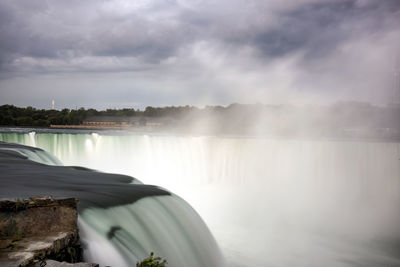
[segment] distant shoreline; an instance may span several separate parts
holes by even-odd
[[[400,140],[400,106],[395,105],[384,107],[374,106],[368,103],[354,102],[339,102],[329,106],[305,106],[301,107],[287,106],[278,106],[258,104],[249,105],[239,104],[233,104],[226,107],[217,106],[200,109],[190,106],[157,108],[148,107],[143,111],[131,109],[97,111],[92,109],[64,110],[37,110],[31,107],[21,108],[9,105],[0,106],[0,125],[15,127],[49,127],[50,131],[65,131],[69,130],[84,131],[119,131],[123,133],[136,132],[204,136],[233,136],[287,138],[316,139],[376,140],[383,140],[396,141]]]
[[[90,129],[97,130],[124,130],[130,128],[126,126],[99,126],[91,125],[93,126],[83,125],[50,125],[50,128],[61,129],[85,129],[92,130]]]

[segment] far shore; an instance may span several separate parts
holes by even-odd
[[[64,129],[85,129],[108,130],[126,130],[130,128],[130,126],[108,126],[102,125],[104,126],[96,125],[55,125],[51,124],[50,127],[51,128]]]

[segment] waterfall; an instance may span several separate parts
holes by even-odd
[[[146,184],[157,184],[184,198],[203,218],[216,238],[231,266],[308,266],[312,265],[327,266],[395,266],[400,263],[400,252],[392,253],[393,247],[386,244],[396,244],[400,239],[400,167],[399,143],[391,142],[331,140],[304,140],[267,138],[156,135],[117,133],[86,133],[73,134],[67,133],[37,133],[32,141],[26,134],[0,133],[0,140],[16,142],[37,146],[56,155],[65,165],[80,165],[97,170],[125,174],[138,178]],[[127,241],[123,232],[117,231],[110,244],[119,252]],[[88,213],[107,218],[112,217],[113,211],[89,211]],[[126,218],[133,225],[138,225],[132,212],[126,207]],[[156,208],[161,208],[156,202],[164,197],[149,198]],[[105,229],[97,228],[97,232],[104,236]],[[169,208],[164,204],[162,214]],[[106,229],[113,226],[108,222]],[[134,254],[126,250],[125,254]]]
[[[89,209],[80,214],[80,226],[87,224],[99,235],[103,238],[102,243],[111,242],[112,246],[124,257],[116,258],[120,263],[123,258],[124,263],[114,264],[114,258],[108,257],[104,260],[104,248],[91,242],[93,235],[88,232],[86,227],[82,227],[83,231],[83,240],[88,244],[87,255],[88,260],[94,262],[101,260],[101,264],[113,266],[133,266],[137,261],[146,257],[151,250],[157,255],[164,257],[168,260],[168,266],[224,266],[219,254],[219,249],[215,243],[210,240],[211,235],[200,219],[186,203],[176,196],[146,198],[133,205],[118,206],[106,209]]]
[[[133,178],[124,176],[101,173],[81,167],[60,166],[59,161],[47,152],[37,148],[14,144],[0,142],[0,165],[2,186],[0,190],[0,197],[7,198],[26,198],[32,196],[42,195],[78,197],[79,201],[79,221],[81,240],[83,244],[85,257],[88,261],[100,263],[100,266],[114,266],[123,267],[136,266],[137,262],[145,258],[152,252],[161,257],[168,260],[169,266],[176,267],[192,266],[197,267],[209,266],[218,267],[225,265],[218,246],[203,221],[191,207],[181,198],[161,188],[149,185],[145,185]]]

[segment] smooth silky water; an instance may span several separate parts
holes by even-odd
[[[137,178],[147,184],[159,185],[179,195],[195,208],[210,229],[227,260],[229,266],[372,266],[400,266],[400,144],[395,142],[321,140],[305,140],[262,138],[156,135],[120,133],[66,133],[0,133],[0,140],[40,147],[56,156],[66,165],[78,165],[107,172],[126,174]],[[181,229],[179,225],[163,225],[164,219],[149,226],[142,222],[150,215],[146,210],[160,214],[161,218],[172,218],[188,207],[177,205],[174,201],[160,202],[152,198],[141,200],[142,208],[133,211],[128,207],[119,207],[103,210],[89,210],[80,215],[80,225],[84,230],[83,238],[88,242],[87,258],[95,260],[113,255],[122,262],[136,252],[140,255],[141,247],[133,242],[132,232],[144,241],[148,235],[154,238],[164,234],[162,229],[173,236],[182,231],[197,231],[195,220],[187,218],[188,229]],[[135,229],[129,234],[119,230],[115,232],[113,245],[108,249],[109,255],[105,256],[98,244],[106,243],[105,232],[114,223],[113,218],[118,218],[120,224]],[[171,255],[167,250],[179,249],[152,242],[153,246],[164,255]],[[189,249],[182,254],[183,262],[195,257],[207,257],[208,250],[202,256],[191,255]]]

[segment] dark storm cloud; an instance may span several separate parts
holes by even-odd
[[[336,98],[343,96],[363,99],[364,95],[376,95],[376,85],[386,82],[382,72],[388,71],[387,59],[399,49],[400,0],[297,0],[272,1],[246,0],[208,0],[204,1],[170,0],[147,0],[127,1],[123,0],[87,1],[22,1],[2,0],[0,5],[0,93],[3,99],[15,99],[15,95],[11,97],[14,88],[21,88],[29,84],[35,84],[55,95],[67,97],[64,93],[47,84],[48,79],[42,75],[53,75],[50,80],[66,81],[65,76],[54,76],[86,72],[88,76],[77,76],[74,85],[78,91],[88,85],[92,91],[99,86],[91,83],[91,73],[99,73],[109,87],[101,90],[122,90],[129,102],[136,102],[138,97],[146,101],[157,93],[166,100],[182,96],[199,95],[199,91],[205,92],[208,101],[213,99],[219,102],[238,101],[248,88],[252,88],[258,98],[275,99],[277,89],[283,97],[288,91],[307,90],[315,92],[336,92]],[[113,73],[130,72],[124,78],[125,84],[113,82]],[[68,88],[71,83],[56,85],[60,88]],[[34,94],[36,88],[23,91]],[[363,76],[369,76],[368,84],[363,80]],[[151,92],[151,96],[143,96],[143,92]]]
[[[259,33],[254,39],[254,45],[258,47],[266,56],[278,57],[288,53],[302,49],[307,51],[307,53],[319,56],[335,48],[338,43],[349,37],[348,29],[338,28],[341,23],[349,24],[354,14],[354,1],[347,1],[335,3],[311,3],[289,12],[281,14],[281,22],[278,28],[275,28],[264,33]]]
[[[338,44],[356,36],[385,30],[389,25],[385,25],[388,16],[397,16],[400,6],[399,1],[394,0],[371,1],[359,6],[355,0],[342,1],[318,1],[295,5],[293,1],[281,1],[289,5],[277,11],[267,9],[266,4],[261,1],[259,5],[248,1],[238,1],[214,3],[207,5],[188,8],[171,1],[160,1],[145,10],[115,14],[106,10],[99,10],[97,2],[89,1],[85,4],[66,1],[55,2],[33,1],[29,5],[20,1],[1,1],[0,8],[1,37],[0,46],[0,61],[4,67],[13,59],[20,57],[47,58],[66,58],[84,56],[93,56],[138,57],[147,62],[156,63],[175,55],[181,47],[198,41],[207,40],[224,43],[229,47],[235,44],[237,49],[244,45],[255,47],[263,56],[276,57],[300,50],[305,50],[308,57],[321,56],[336,48]],[[156,13],[165,9],[171,13],[160,19],[153,19],[140,13]],[[264,16],[272,17],[274,22],[264,20]]]
[[[130,56],[139,57],[148,62],[158,62],[174,54],[186,38],[184,30],[181,30],[181,26],[166,20],[152,21],[132,12],[123,15],[110,13],[106,10],[98,10],[96,1],[90,1],[91,5],[83,5],[74,1],[69,6],[64,2],[52,2],[53,7],[45,4],[26,6],[24,2],[5,1],[0,4],[1,26],[0,35],[1,61],[4,65],[12,59],[20,57],[71,59],[71,57],[92,56],[108,56],[123,57]]]
[[[268,57],[280,57],[288,53],[295,52],[299,50],[305,51],[308,60],[324,56],[331,51],[336,49],[340,43],[345,42],[358,36],[388,30],[392,27],[397,27],[396,22],[400,24],[400,19],[395,20],[394,24],[386,25],[385,23],[387,18],[399,16],[400,5],[400,1],[394,0],[387,0],[370,2],[361,6],[354,0],[345,0],[347,1],[315,2],[308,3],[281,13],[278,18],[279,22],[275,27],[257,32],[247,40],[240,40],[243,42],[248,43],[258,48],[261,54]]]

